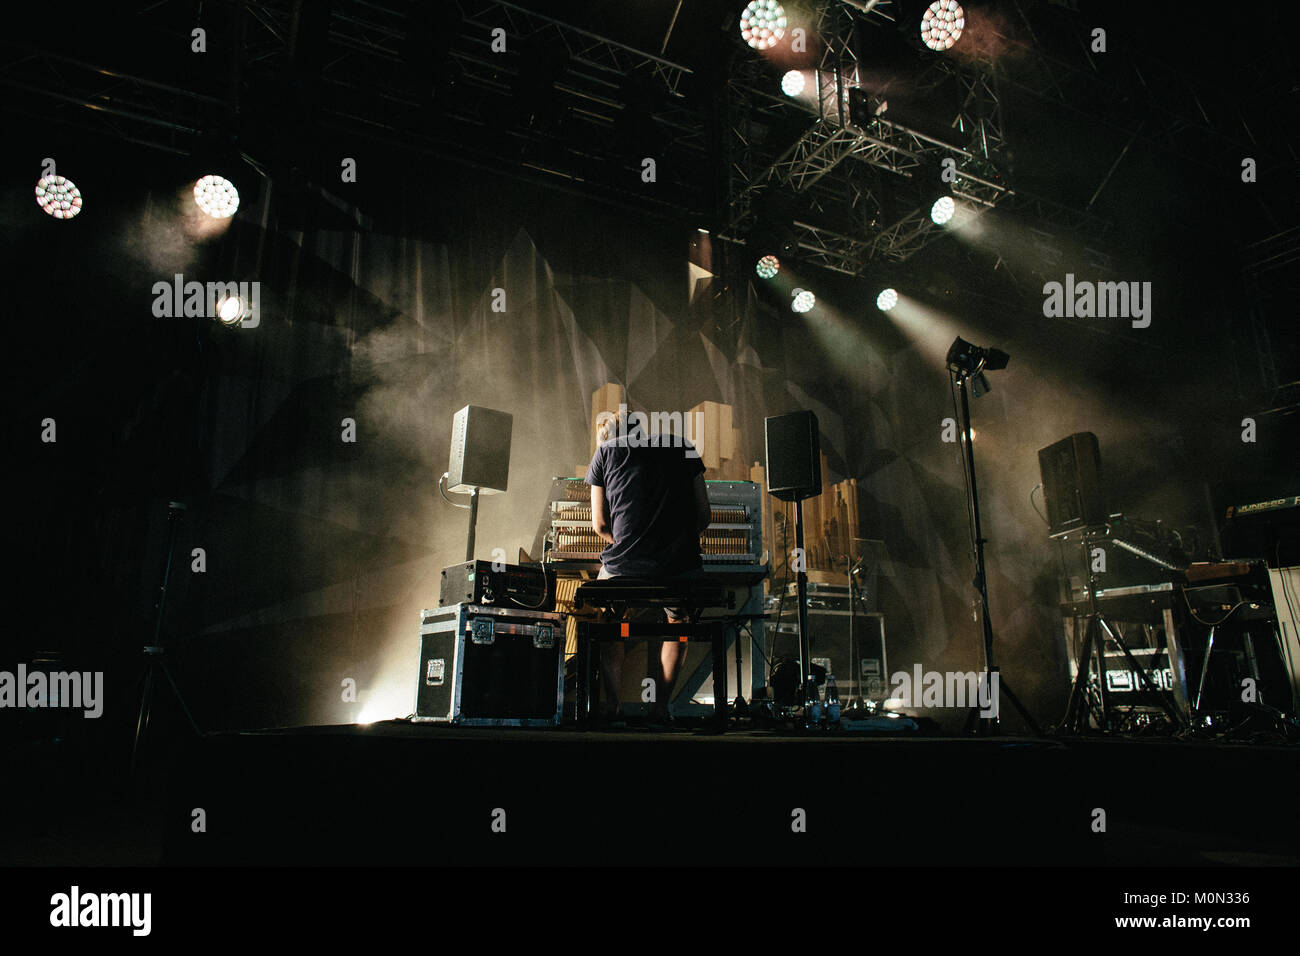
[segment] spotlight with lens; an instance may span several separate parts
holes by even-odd
[[[250,306],[235,294],[224,298],[217,304],[217,318],[224,326],[236,326],[251,314]]]
[[[929,49],[937,51],[943,51],[951,48],[961,36],[964,28],[964,10],[956,0],[934,0],[924,13],[920,27],[922,40]]]
[[[793,97],[799,96],[804,90],[806,83],[804,75],[801,71],[795,70],[791,70],[784,75],[781,82],[782,91],[788,96]]]
[[[957,372],[973,375],[988,371],[995,371],[1005,369],[1009,361],[1009,355],[1001,350],[975,346],[958,337],[950,348],[946,360],[950,369]]]
[[[897,304],[898,298],[897,292],[893,288],[888,288],[880,292],[876,300],[876,305],[879,310],[886,312],[890,310]]]
[[[759,259],[756,268],[756,272],[759,277],[765,279],[770,279],[774,277],[778,274],[780,267],[779,259],[773,255],[765,255]]]
[[[237,211],[239,204],[239,194],[234,184],[220,176],[214,175],[205,175],[197,181],[194,190],[195,200],[202,211],[213,218],[229,218]]]
[[[950,196],[943,196],[934,202],[931,208],[930,215],[933,222],[938,225],[944,225],[952,219],[955,211],[955,200]]]
[[[792,310],[797,313],[807,313],[815,306],[815,295],[810,291],[802,289],[794,290],[792,305]]]
[[[73,182],[60,175],[41,177],[36,186],[35,191],[38,204],[47,214],[57,219],[70,219],[78,214],[82,207],[82,197],[80,191]]]
[[[741,35],[751,47],[760,51],[770,49],[783,37],[788,21],[783,7],[775,0],[753,0],[745,7],[740,20]]]

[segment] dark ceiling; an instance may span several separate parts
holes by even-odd
[[[778,91],[786,67],[814,65],[826,47],[820,36],[777,66],[745,46],[737,28],[741,0],[492,0],[159,1],[24,9],[12,15],[0,51],[0,87],[10,133],[136,145],[163,165],[223,142],[241,152],[279,188],[281,225],[301,227],[302,204],[336,188],[340,155],[382,165],[392,175],[361,177],[347,201],[378,217],[394,188],[437,189],[441,169],[483,169],[742,239],[757,225],[751,200],[848,240],[837,261],[859,275],[874,261],[912,259],[914,268],[951,261],[954,244],[927,224],[905,249],[888,236],[889,223],[926,201],[926,177],[853,160],[840,163],[813,188],[800,192],[764,176],[786,149],[806,135],[816,117]],[[1209,15],[1183,4],[999,1],[967,4],[968,38],[943,57],[921,48],[913,34],[924,3],[831,1],[788,5],[794,24],[827,16],[857,59],[863,85],[890,102],[885,118],[944,143],[976,152],[970,130],[953,129],[955,115],[983,110],[998,137],[967,167],[1015,197],[998,205],[1029,227],[1174,276],[1185,266],[1190,281],[1212,267],[1245,281],[1264,313],[1284,309],[1297,290],[1296,126],[1300,111],[1295,54],[1290,43],[1261,42],[1259,17],[1224,9]],[[972,271],[988,275],[996,263],[963,251]],[[645,155],[658,160],[652,189],[639,176]],[[944,149],[931,144],[918,158],[935,169]],[[1245,158],[1257,164],[1257,183],[1240,181]],[[194,28],[206,30],[206,53],[191,51]],[[496,28],[505,30],[506,51],[491,48]],[[972,108],[970,83],[988,81]],[[1105,52],[1095,51],[1097,28],[1105,30]]]
[[[756,135],[777,155],[812,119],[776,95],[782,67],[766,67],[770,86],[763,90],[763,60],[741,42],[736,26],[740,0],[637,0],[616,5],[589,0],[361,2],[357,0],[161,2],[62,6],[58,18],[42,7],[19,12],[4,41],[1,77],[7,110],[185,154],[202,133],[220,129],[269,170],[292,166],[325,176],[321,146],[346,137],[534,175],[655,207],[726,219],[729,196],[709,191],[720,181],[715,161],[732,149],[724,134],[736,86],[749,83],[755,96],[744,103]],[[1184,4],[968,3],[972,48],[950,62],[997,77],[1005,141],[993,154],[1007,183],[1115,221],[1133,213],[1133,203],[1203,177],[1232,179],[1243,155],[1257,158],[1264,202],[1204,195],[1177,207],[1244,206],[1260,234],[1289,220],[1289,176],[1300,170],[1292,132],[1299,112],[1294,54],[1288,44],[1260,45],[1256,24],[1243,15],[1190,16]],[[885,15],[853,13],[853,38],[864,76],[889,96],[892,117],[959,141],[949,126],[961,91],[951,82],[932,83],[927,71],[937,58],[884,19],[908,26],[921,6],[896,0],[877,6]],[[655,148],[670,189],[639,190],[622,175],[646,148]],[[504,54],[491,50],[491,30],[499,26],[508,34]],[[191,30],[206,29],[207,53],[191,52]],[[1090,52],[1092,29],[1106,29],[1107,52]],[[1152,183],[1148,169],[1158,164],[1162,182]],[[817,59],[815,39],[804,62]],[[804,4],[807,18],[822,4]]]

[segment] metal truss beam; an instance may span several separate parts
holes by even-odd
[[[694,109],[687,104],[684,89],[693,73],[688,67],[502,0],[456,0],[460,19],[456,37],[450,38],[447,56],[461,69],[463,84],[503,97],[511,97],[517,62],[513,57],[489,51],[494,28],[506,30],[508,51],[522,45],[563,52],[567,58],[565,74],[555,83],[555,96],[562,98],[577,121],[587,128],[582,136],[552,137],[560,152],[599,153],[608,139],[614,117],[631,106],[622,101],[622,86],[631,76],[645,81],[660,92],[652,119],[670,133],[674,148],[704,154],[708,149],[707,132]],[[406,13],[371,4],[361,8],[365,16],[333,13],[330,40],[357,55],[385,60],[394,65],[403,63],[402,45],[409,29]],[[350,64],[345,56],[327,65],[323,77],[362,85],[374,82],[362,65]]]
[[[0,86],[19,94],[10,99],[9,109],[56,123],[83,124],[115,138],[179,154],[187,153],[203,128],[204,118],[226,108],[226,100],[209,90],[187,89],[58,54],[38,51],[0,67]]]
[[[834,232],[800,220],[796,220],[792,223],[797,244],[806,262],[848,275],[858,275],[871,256],[871,243],[862,239]]]
[[[964,141],[971,152],[991,162],[1004,146],[1004,140],[1001,101],[998,91],[998,75],[996,69],[974,72],[958,69],[951,72],[962,89],[962,104],[951,126],[964,136]]]
[[[569,57],[575,62],[610,75],[625,76],[641,70],[648,73],[672,96],[682,96],[684,84],[693,71],[684,66],[588,31],[501,0],[458,0],[458,5],[467,23],[485,27],[482,40],[487,43],[491,27],[505,26],[510,37],[521,37],[527,42],[556,41],[562,44]]]

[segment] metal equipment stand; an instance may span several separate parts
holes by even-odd
[[[1110,730],[1110,706],[1108,697],[1105,652],[1106,640],[1110,639],[1119,648],[1132,671],[1137,674],[1144,690],[1155,698],[1174,726],[1181,726],[1182,722],[1176,710],[1156,687],[1148,671],[1131,652],[1117,628],[1112,627],[1098,606],[1096,585],[1091,557],[1093,539],[1099,529],[1084,529],[1081,539],[1085,564],[1088,569],[1088,603],[1089,607],[1082,645],[1076,661],[1076,674],[1062,728],[1077,733],[1084,733],[1088,728],[1087,684],[1094,652],[1097,660],[1099,712],[1098,724],[1104,734]]]
[[[993,650],[993,630],[990,618],[984,547],[985,541],[982,535],[981,518],[976,479],[967,384],[973,373],[950,366],[950,373],[956,380],[960,397],[961,424],[964,447],[967,494],[972,521],[971,531],[975,565],[974,585],[979,593],[986,678],[991,684],[994,674],[998,676],[998,692],[1009,700],[1034,734],[1042,735],[1038,724],[1022,705],[1005,679],[998,673]],[[971,707],[969,723],[978,719],[979,731],[983,734],[996,734],[999,729],[999,717],[986,718],[979,716],[979,708]]]

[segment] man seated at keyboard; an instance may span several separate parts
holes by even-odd
[[[647,432],[645,415],[620,406],[620,414],[599,424],[599,443],[584,481],[591,486],[592,528],[608,545],[603,552],[599,578],[632,577],[667,584],[698,579],[702,574],[699,536],[711,521],[711,509],[703,476],[705,469],[694,447],[682,437],[668,431]],[[650,640],[648,650],[655,692],[650,715],[653,722],[667,722],[671,693],[687,644],[675,641]],[[602,653],[602,670],[608,691],[604,696],[606,716],[617,716],[620,704],[618,698],[625,644],[617,641]],[[686,608],[665,608],[668,622],[685,621]]]

